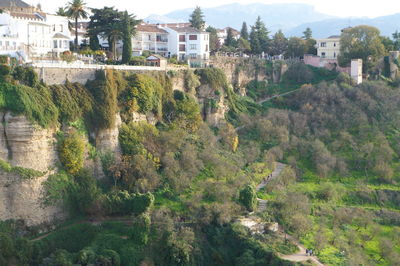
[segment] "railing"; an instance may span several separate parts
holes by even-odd
[[[159,48],[158,46],[157,50],[160,51],[168,51],[168,48]]]
[[[20,50],[23,48],[20,46],[0,46],[0,50],[3,51],[15,51]]]
[[[165,70],[165,68],[163,68],[155,66],[142,66],[120,65],[109,65],[89,64],[85,64],[82,62],[76,62],[68,63],[64,61],[52,62],[47,62],[35,62],[31,63],[31,66],[37,68],[50,68],[73,69],[95,69],[102,70],[100,69],[106,70],[104,69],[126,70],[145,70],[152,71],[156,70],[158,71]]]

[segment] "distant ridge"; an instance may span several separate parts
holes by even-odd
[[[225,5],[210,8],[202,8],[207,24],[219,28],[223,28],[229,26],[240,30],[243,21],[246,21],[248,26],[253,25],[259,14],[270,32],[274,33],[281,28],[287,36],[302,36],[302,32],[308,27],[312,28],[314,38],[323,38],[332,35],[339,35],[341,29],[349,26],[364,25],[369,25],[374,26],[381,30],[382,35],[391,37],[392,33],[400,29],[400,13],[392,15],[373,18],[340,18],[317,12],[312,5],[295,3],[291,4],[268,4],[256,3],[243,5],[236,3]],[[187,21],[194,8],[188,8],[174,11],[164,15],[151,15],[143,20],[146,22],[155,23],[173,23]]]

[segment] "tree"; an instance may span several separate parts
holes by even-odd
[[[363,72],[365,73],[373,66],[375,62],[385,54],[385,49],[379,36],[380,32],[377,28],[370,26],[362,25],[355,27],[346,29],[342,32],[340,42],[340,53],[338,57],[338,61],[340,66],[348,66],[351,62],[352,59],[363,59]]]
[[[249,38],[249,36],[247,24],[246,22],[243,22],[240,34],[240,37],[244,39],[244,40],[248,40]]]
[[[306,45],[304,40],[300,38],[296,37],[291,37],[288,42],[288,48],[286,52],[286,56],[288,57],[295,58],[299,58],[303,57],[306,50]]]
[[[56,10],[56,15],[61,16],[67,16],[67,11],[65,7],[59,7],[57,11]]]
[[[220,44],[217,33],[217,31],[214,27],[210,26],[208,26],[206,30],[206,32],[209,32],[209,40],[210,50],[211,52],[215,52],[219,50],[221,45]]]
[[[393,33],[392,36],[394,45],[394,49],[396,50],[400,50],[400,32],[396,30],[397,31]]]
[[[307,27],[305,31],[303,32],[303,36],[302,38],[306,40],[311,39],[312,37],[312,32],[311,28]]]
[[[274,35],[271,43],[270,52],[273,55],[280,55],[286,52],[286,51],[288,47],[288,41],[281,30],[279,30],[279,31],[274,34],[276,35]]]
[[[256,191],[253,185],[246,185],[240,192],[239,197],[239,201],[249,212],[254,211],[254,210],[257,206],[257,200]]]
[[[232,28],[228,28],[227,34],[227,38],[225,40],[225,45],[229,47],[236,47],[236,41],[233,35],[233,31]]]
[[[268,35],[269,33],[264,23],[261,19],[259,15],[258,17],[255,24],[255,25],[251,27],[250,40],[251,49],[253,54],[260,54],[263,52],[267,52],[269,45],[270,40]]]
[[[127,63],[131,60],[132,52],[132,31],[131,20],[129,15],[127,11],[124,12],[123,21],[123,30],[122,28],[123,34],[123,46],[122,59],[122,63]]]
[[[249,41],[245,39],[241,38],[239,38],[238,42],[237,46],[238,44],[238,49],[243,52],[246,53],[250,52],[251,51],[251,47]]]
[[[199,30],[201,30],[203,29],[205,25],[204,16],[202,11],[200,7],[198,5],[190,16],[189,22],[191,23],[191,26]]]
[[[82,18],[82,19],[86,19],[88,16],[88,14],[85,9],[86,9],[86,3],[81,0],[72,0],[72,1],[68,3],[66,14],[69,17],[75,20],[75,51],[78,51],[78,20]]]

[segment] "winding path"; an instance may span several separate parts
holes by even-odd
[[[316,256],[306,256],[306,249],[303,245],[298,242],[298,240],[281,230],[275,232],[283,238],[285,238],[291,242],[298,247],[298,252],[288,255],[277,253],[280,258],[286,260],[293,262],[301,262],[310,261],[316,265],[321,266],[325,266],[318,259]],[[240,218],[240,222],[245,226],[255,231],[262,231],[264,227],[262,220],[258,217],[252,215],[249,217]],[[276,165],[275,170],[256,187],[256,191],[263,189],[266,185],[274,179],[278,178],[286,166],[285,164],[277,162]],[[256,212],[260,213],[266,211],[267,202],[269,201],[257,198],[258,206]]]
[[[274,95],[269,97],[267,97],[263,99],[258,100],[256,103],[261,105],[262,104],[265,102],[266,102],[272,99],[287,95],[297,91],[301,89],[299,88],[297,89],[295,89],[278,95]]]

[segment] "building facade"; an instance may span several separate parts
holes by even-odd
[[[170,26],[168,27],[164,27],[163,29],[168,32],[168,56],[177,56],[178,60],[208,60],[210,52],[209,51],[209,33],[204,31],[198,30],[192,27],[188,26],[178,26],[176,27]]]
[[[138,25],[136,29],[136,33],[132,40],[132,52],[134,56],[138,56],[142,55],[144,51],[148,51],[151,53],[162,55],[164,57],[168,57],[168,32],[165,30],[160,28],[156,25],[147,24],[141,23],[143,24]]]
[[[330,37],[323,39],[317,39],[317,55],[322,58],[329,59],[336,59],[340,52],[340,36],[330,36]]]
[[[227,39],[229,29],[231,29],[233,36],[234,39],[237,40],[240,38],[240,32],[235,29],[230,27],[226,27],[226,28],[218,30],[217,33],[217,35],[219,43],[221,46],[225,44],[225,40]]]
[[[43,12],[39,9],[31,6],[21,1],[10,1],[0,0],[0,9],[4,10],[0,15],[0,54],[9,54],[25,61],[33,57],[57,56],[61,53],[69,49],[72,38],[68,26],[68,19],[64,17],[48,14]]]

